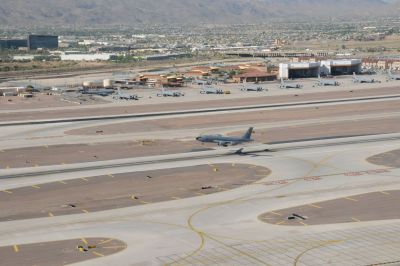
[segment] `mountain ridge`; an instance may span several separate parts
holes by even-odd
[[[143,23],[150,24],[194,24],[198,23],[221,24],[234,24],[266,22],[271,19],[280,18],[334,18],[378,16],[384,14],[396,14],[399,10],[399,3],[389,3],[382,0],[353,0],[350,5],[348,0],[329,1],[325,0],[214,0],[133,0],[59,0],[55,1],[47,0],[3,0],[0,9],[0,24],[10,26],[39,25],[43,26],[76,25],[85,25],[89,26],[102,25],[131,25]]]

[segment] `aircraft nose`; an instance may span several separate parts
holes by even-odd
[[[196,140],[199,141],[201,140],[201,137],[197,137]]]

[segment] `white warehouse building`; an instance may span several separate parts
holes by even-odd
[[[281,63],[279,66],[279,77],[284,79],[305,78],[313,77],[317,77],[320,72],[320,63],[318,62],[295,62],[293,63]]]
[[[331,75],[335,76],[340,75],[348,75],[353,74],[353,72],[357,73],[357,74],[361,72],[362,63],[362,59],[351,59],[347,60],[327,60],[321,61],[321,74],[327,75]]]
[[[362,59],[350,59],[348,60],[326,60],[319,62],[304,62],[282,63],[279,66],[279,77],[284,79],[307,78],[318,77],[319,74],[326,75],[350,75],[354,72],[358,74],[361,72],[362,64]]]

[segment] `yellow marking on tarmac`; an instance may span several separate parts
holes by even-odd
[[[36,164],[33,166],[38,167],[39,167],[39,164]]]
[[[315,204],[309,204],[309,206],[319,209],[323,208],[322,207]]]
[[[235,167],[236,164],[234,163],[232,163],[232,167]]]
[[[176,197],[171,197],[172,199],[177,200],[181,199],[182,198]]]
[[[14,252],[19,252],[19,248],[18,245],[13,245],[13,248]]]
[[[218,168],[214,168],[213,170],[214,172],[218,172],[220,170]]]
[[[150,202],[142,201],[140,202],[143,204],[150,204]]]
[[[194,193],[201,196],[206,195],[203,193],[197,192],[199,193]]]
[[[40,189],[40,186],[36,185],[32,185],[31,187],[33,188]]]
[[[48,213],[49,217],[54,217],[54,214],[50,212]]]
[[[275,224],[277,225],[281,225],[285,223],[287,221],[281,221],[277,223]]]
[[[6,169],[10,169],[10,166],[8,165],[7,164]]]
[[[109,177],[114,178],[115,176],[111,174],[108,174]]]
[[[360,222],[362,221],[356,218],[352,217],[351,219],[355,222]]]
[[[64,181],[59,181],[59,183],[64,184],[68,184]]]
[[[87,213],[89,213],[87,210],[83,209],[82,208],[82,212]]]
[[[89,181],[89,180],[85,178],[80,178],[83,180],[87,182]]]
[[[252,169],[259,167],[257,166],[251,166],[247,168]]]
[[[228,191],[229,189],[221,187],[220,187],[217,189],[224,191]]]
[[[350,201],[354,201],[357,202],[358,200],[350,197],[346,197],[343,199],[346,199]]]
[[[382,191],[379,192],[385,195],[392,195],[388,192]]]
[[[308,226],[309,225],[301,221],[297,221],[304,226]]]
[[[100,245],[110,242],[114,240],[115,239],[112,238],[105,240],[98,243],[98,245]]]
[[[266,175],[255,175],[255,177],[266,177]]]
[[[61,165],[65,165],[65,162],[61,162]]]
[[[281,213],[271,211],[270,213],[271,213],[278,216],[282,216],[282,214],[279,214]]]
[[[10,194],[14,193],[13,192],[8,190],[3,190],[2,192]]]
[[[45,148],[49,148],[49,146],[48,145],[44,145]]]
[[[88,241],[84,238],[81,238],[81,241],[86,245],[88,245]]]
[[[104,257],[105,255],[102,254],[94,251],[92,253],[95,255],[100,257]]]

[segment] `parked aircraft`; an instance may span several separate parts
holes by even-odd
[[[201,142],[207,142],[216,143],[220,146],[226,147],[230,145],[237,145],[239,144],[253,141],[254,140],[250,138],[253,132],[253,127],[250,127],[245,134],[241,137],[231,137],[220,135],[221,134],[215,135],[201,135],[195,139]]]
[[[186,95],[182,92],[177,90],[165,90],[165,88],[162,88],[161,92],[157,93],[157,96],[160,97],[180,97]]]
[[[114,93],[114,90],[112,89],[83,89],[79,91],[83,94],[96,95],[97,95],[105,97],[106,96],[110,95]]]
[[[121,92],[120,88],[119,90],[118,88],[117,95],[113,97],[114,99],[127,100],[139,100],[138,96],[136,95],[129,94]]]
[[[373,79],[375,78],[370,78],[359,76],[358,77],[354,71],[353,74],[353,82],[356,83],[380,83],[380,81]]]
[[[300,89],[304,86],[303,85],[296,83],[289,83],[284,81],[283,78],[281,78],[281,82],[280,87],[282,89],[289,89],[293,88],[296,89]]]
[[[205,87],[201,89],[200,93],[203,94],[224,94],[224,91],[221,89],[216,88],[212,87]]]
[[[400,75],[394,75],[391,70],[388,70],[388,79],[391,80],[400,80]]]
[[[316,85],[319,86],[340,86],[340,83],[339,82],[335,80],[325,79],[321,79],[321,77],[319,73],[318,75],[318,81]]]
[[[263,87],[258,86],[258,87],[244,85],[243,88],[239,89],[242,91],[264,91]]]
[[[197,79],[193,81],[193,84],[198,85],[210,85],[213,83],[209,80],[201,80]]]

